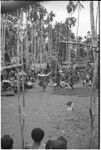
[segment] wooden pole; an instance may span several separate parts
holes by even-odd
[[[24,140],[22,128],[22,121],[21,117],[22,117],[21,111],[20,98],[20,91],[19,78],[19,67],[17,70],[17,82],[18,96],[18,111],[19,117],[19,121],[21,132],[22,146],[23,149],[24,147],[24,143],[23,145],[24,141],[23,143]],[[19,35],[20,24],[18,24],[17,33],[18,31],[17,36],[17,64],[19,64],[19,58],[20,60],[19,55],[19,46],[20,46],[19,42],[19,38],[20,34]],[[18,10],[17,12],[17,16],[19,16]]]
[[[50,49],[52,53],[52,24],[50,27]]]
[[[79,44],[90,47],[97,48],[95,45],[91,45],[79,42],[69,42],[65,41],[61,41],[61,42],[69,44],[75,44],[78,43],[76,44],[81,45]]]
[[[40,62],[42,65],[42,56],[43,44],[43,19],[41,19],[41,41],[40,54]]]
[[[6,24],[5,20],[6,22],[5,18],[5,14],[3,20],[4,18],[4,24],[3,37],[4,40],[3,41],[3,66],[5,66],[5,32]]]
[[[18,111],[19,117],[20,129],[21,127],[21,112],[20,99],[20,92],[19,85],[20,87],[19,82],[19,68],[17,68],[17,82],[18,96]],[[19,64],[19,24],[18,26],[18,30],[17,43],[17,64]],[[22,134],[21,132],[21,136],[22,138]],[[18,14],[17,15],[18,17]]]
[[[34,44],[34,71],[35,69],[36,57],[36,21],[35,24],[35,31]]]
[[[68,52],[68,46],[66,42],[66,61],[68,61],[68,55],[67,50]],[[67,25],[66,28],[66,41],[68,41],[67,36]]]
[[[26,11],[26,38],[25,36],[26,40],[26,69],[28,69],[28,58],[29,54],[28,47],[28,25],[27,27],[28,23],[27,16],[28,15]]]
[[[24,58],[23,45],[23,38],[22,40],[21,46],[22,60],[22,81],[23,95],[23,110],[25,107],[25,93],[24,80]],[[24,132],[25,120],[23,114],[22,116],[22,121],[23,121],[21,129],[22,135],[22,148],[24,148]],[[20,21],[22,26],[23,16],[23,9],[21,9],[20,15],[20,19],[22,19]]]
[[[3,36],[3,15],[1,18],[1,48],[2,52],[1,50],[2,54],[1,52],[2,56],[1,54],[2,58],[1,56],[2,60],[1,58],[2,65],[3,67],[3,61],[4,57],[3,50],[3,39],[4,41]]]
[[[32,22],[32,26],[31,31],[32,29],[31,36],[31,49],[30,58],[32,53],[33,55],[33,24]],[[32,59],[31,62],[32,64]]]

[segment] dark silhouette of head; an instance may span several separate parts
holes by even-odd
[[[46,147],[44,148],[49,149],[67,149],[67,140],[62,136],[60,136],[60,137],[53,141],[54,140],[48,140],[46,144]]]
[[[1,148],[4,149],[12,149],[13,147],[13,139],[8,135],[4,135],[1,139]]]
[[[31,136],[35,143],[40,143],[43,139],[45,134],[43,130],[40,128],[36,128],[32,130],[31,135]]]

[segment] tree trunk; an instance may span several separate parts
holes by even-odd
[[[94,53],[94,67],[93,78],[92,87],[90,99],[90,106],[89,111],[91,119],[91,123],[90,128],[91,128],[90,135],[90,141],[89,148],[92,149],[93,147],[94,130],[94,125],[95,111],[95,97],[96,87],[96,83],[98,79],[97,80],[98,70],[98,52],[95,56],[95,51]],[[92,39],[92,43],[93,45],[96,44],[97,40],[97,35],[95,30],[94,15],[93,5],[93,1],[90,1],[90,13],[91,27]]]
[[[92,42],[93,46],[95,44],[97,37],[97,33],[96,32],[94,18],[94,14],[93,1],[90,1],[90,16],[91,28]],[[94,55],[94,61],[95,59],[95,53]]]

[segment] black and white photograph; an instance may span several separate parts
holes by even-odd
[[[1,60],[0,58],[1,64],[0,70],[1,76],[1,149],[100,149],[100,1],[38,1],[34,0],[30,1],[14,0],[0,0],[0,18],[1,26],[0,24],[1,48],[0,52]]]

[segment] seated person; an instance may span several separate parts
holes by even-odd
[[[45,133],[44,132],[41,128],[36,128],[32,130],[31,135],[33,142],[32,144],[28,145],[25,146],[25,149],[44,149],[45,147],[44,143],[42,143],[42,141],[44,137]]]
[[[4,135],[1,139],[1,149],[13,149],[13,139],[8,135]]]
[[[45,149],[51,149],[51,146],[53,141],[51,140],[49,140],[46,142]]]
[[[45,147],[47,149],[67,149],[67,140],[62,136],[60,136],[60,137],[53,141],[54,140],[48,140]]]
[[[57,138],[57,140],[61,140],[62,141],[67,145],[67,140],[62,136],[61,136]]]

